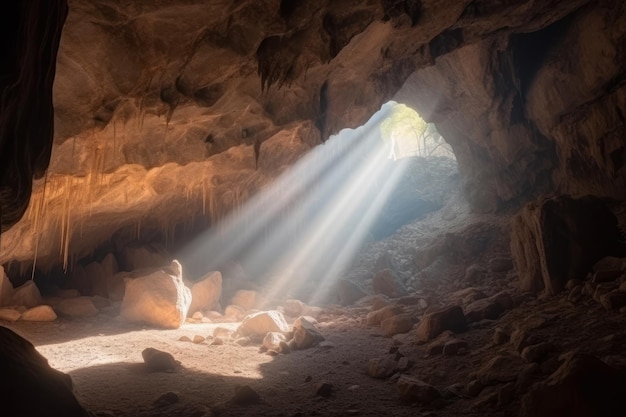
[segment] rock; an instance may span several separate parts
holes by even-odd
[[[125,319],[131,322],[144,323],[164,328],[178,328],[184,323],[191,301],[191,292],[184,284],[182,280],[182,268],[177,261],[172,261],[172,267],[181,273],[173,275],[163,270],[158,270],[146,276],[138,278],[127,280],[124,298],[121,305],[120,315]]]
[[[230,320],[238,321],[242,320],[245,316],[245,311],[242,307],[234,305],[229,305],[225,308],[224,312],[224,316],[223,317]]]
[[[596,302],[601,303],[602,303],[602,297],[607,294],[618,288],[617,284],[613,282],[606,282],[608,283],[597,284],[593,293],[593,298]]]
[[[109,299],[113,301],[122,301],[124,297],[126,286],[125,278],[129,275],[127,272],[121,272],[115,274],[107,279],[107,291]]]
[[[12,308],[0,308],[0,320],[2,320],[10,322],[14,322],[18,320],[21,316],[21,312],[16,309]]]
[[[614,417],[622,416],[625,403],[626,382],[620,373],[595,357],[582,354],[570,354],[559,368],[546,381],[535,384],[522,399],[520,417],[566,416],[571,417],[586,417],[591,416]]]
[[[428,345],[426,349],[428,356],[437,355],[442,354],[445,344],[449,341],[454,339],[454,334],[449,331],[444,331],[438,336],[430,343]]]
[[[147,348],[142,351],[142,356],[148,370],[151,372],[172,371],[180,367],[180,362],[175,360],[173,356],[170,353],[158,350],[154,348]]]
[[[204,317],[203,313],[200,311],[195,311],[191,316],[191,318],[195,320],[199,320],[201,321]]]
[[[344,305],[350,305],[354,303],[362,298],[366,296],[366,293],[356,284],[349,280],[345,279],[339,279],[336,285],[335,289],[339,304]]]
[[[485,386],[514,381],[517,379],[519,374],[525,363],[515,356],[505,356],[499,355],[490,360],[481,368],[476,372],[476,378]]]
[[[510,335],[500,328],[496,328],[494,331],[494,336],[493,334],[492,340],[495,345],[500,345],[506,343],[510,340]]]
[[[491,297],[473,302],[464,309],[465,315],[469,322],[477,322],[485,319],[492,320],[497,319],[500,315],[514,306],[514,303],[511,297],[508,293],[503,291]]]
[[[295,321],[293,326],[294,332],[293,340],[294,340],[298,349],[305,349],[313,346],[325,340],[324,336],[320,334],[316,328],[312,319],[302,316]]]
[[[2,401],[0,401],[0,416],[32,417],[49,416],[80,417],[89,417],[88,413],[80,404],[73,393],[71,376],[50,367],[47,360],[40,354],[30,342],[18,335],[10,329],[0,326],[0,367],[3,381],[11,381],[2,385]]]
[[[576,287],[583,285],[583,281],[579,279],[571,279],[566,282],[565,287],[566,290],[571,290]]]
[[[102,266],[99,262],[92,262],[85,267],[85,274],[83,279],[87,279],[89,283],[81,285],[83,290],[89,289],[83,294],[88,295],[96,295],[104,297],[108,297],[107,281],[111,275],[107,275]]]
[[[491,272],[505,272],[510,270],[514,268],[513,260],[509,257],[494,257],[488,261],[488,267]]]
[[[466,305],[482,299],[487,298],[486,294],[480,290],[474,287],[469,287],[464,289],[456,291],[449,296],[449,299],[458,304]]]
[[[453,306],[445,308],[426,314],[418,325],[416,333],[416,342],[421,343],[429,341],[447,329],[457,333],[466,330],[467,321],[460,306]]]
[[[467,384],[466,391],[467,395],[471,397],[477,397],[481,392],[484,388],[484,385],[478,379],[474,379]]]
[[[610,256],[605,256],[599,260],[594,264],[592,268],[594,272],[603,271],[625,270],[623,269],[626,264],[626,258],[622,258]]]
[[[231,399],[231,403],[232,402],[239,405],[247,405],[254,404],[260,402],[261,398],[259,394],[252,388],[248,385],[243,385],[239,386],[236,386],[234,390],[234,395]]]
[[[322,397],[327,398],[331,396],[333,391],[333,385],[327,382],[323,381],[322,381],[315,384],[314,389],[314,394]]]
[[[381,329],[384,336],[389,337],[397,334],[410,332],[409,331],[413,328],[414,322],[412,315],[408,314],[400,314],[381,321]]]
[[[368,325],[372,326],[376,325],[380,325],[382,321],[397,315],[404,313],[404,308],[400,306],[396,305],[389,305],[377,310],[373,311],[367,314],[366,319]]]
[[[393,356],[387,356],[385,357],[377,358],[373,358],[369,360],[368,367],[368,375],[373,378],[381,379],[389,377],[395,373],[398,368],[398,363]]]
[[[521,282],[521,288],[526,291],[538,292],[544,289],[551,295],[559,294],[568,279],[584,277],[594,264],[608,253],[613,253],[620,238],[617,219],[601,199],[583,198],[576,199],[566,196],[539,199],[528,204],[513,218],[511,229],[511,252],[516,264]]]
[[[416,378],[405,375],[402,375],[399,379],[396,385],[402,400],[406,402],[416,402],[422,404],[429,404],[438,399],[441,398],[440,392],[434,387]]]
[[[44,322],[48,322],[56,320],[57,316],[55,312],[51,306],[47,305],[41,305],[27,310],[21,315],[21,319],[25,321]]]
[[[303,314],[303,312],[306,306],[302,301],[295,299],[289,299],[284,302],[283,306],[284,310],[284,314],[290,317],[298,317]]]
[[[158,408],[167,406],[180,402],[180,397],[178,393],[170,391],[163,394],[153,402],[153,405]]]
[[[178,338],[179,341],[188,342],[192,342],[192,341],[188,336],[184,335]]]
[[[521,352],[525,348],[530,345],[536,344],[540,342],[537,337],[529,334],[526,330],[522,329],[517,329],[512,332],[510,339],[511,344],[517,352]]]
[[[268,332],[265,336],[263,340],[263,345],[266,349],[280,351],[281,347],[281,343],[286,343],[286,338],[283,333],[275,332]]]
[[[223,315],[217,311],[209,311],[204,314],[205,318],[210,320],[212,322],[217,322],[221,321],[224,317],[224,315]]]
[[[88,298],[92,299],[91,300],[93,304],[98,310],[107,308],[107,307],[111,306],[111,302],[107,299],[100,296],[93,296]]]
[[[603,270],[595,272],[593,275],[591,282],[594,284],[606,283],[609,282],[614,281],[622,275],[624,271],[618,270]]]
[[[356,305],[369,307],[371,311],[375,311],[387,306],[391,303],[390,302],[387,297],[383,296],[379,294],[374,294],[376,295],[371,295],[361,298]]]
[[[215,337],[219,337],[226,338],[230,337],[233,333],[234,332],[230,329],[223,327],[216,327],[213,331],[212,336]]]
[[[73,318],[90,317],[98,314],[98,310],[90,297],[82,296],[84,297],[69,298],[61,300],[56,306],[56,310],[60,315]]]
[[[22,306],[28,308],[34,307],[43,303],[43,300],[38,288],[33,280],[28,280],[23,284],[19,287],[14,290],[13,294],[12,305],[18,306]]]
[[[218,306],[222,291],[222,276],[217,270],[209,273],[191,286],[191,304],[189,308],[189,312],[192,313],[203,310],[208,311],[216,309]]]
[[[249,337],[239,337],[241,338],[237,338],[235,341],[236,344],[242,347],[248,346],[252,344],[252,339]]]
[[[617,310],[621,308],[626,306],[626,291],[620,290],[618,289],[605,294],[600,297],[600,301],[604,308],[608,310]]]
[[[5,274],[4,267],[0,264],[0,307],[8,306],[13,303],[13,294],[14,290],[12,285],[7,275]]]
[[[484,268],[478,265],[474,264],[468,267],[465,272],[464,279],[465,282],[471,285],[475,285],[479,284],[484,281],[485,275],[486,277],[487,272]]]
[[[400,297],[406,294],[406,290],[396,277],[394,273],[390,269],[385,269],[375,274],[372,280],[372,287],[374,292],[379,294],[383,294],[389,297],[393,298]]]
[[[219,346],[224,345],[224,341],[222,338],[218,337],[214,337],[210,344],[211,345],[215,346]]]
[[[199,335],[195,335],[192,340],[193,343],[195,344],[199,344],[205,341],[205,339],[204,337]]]
[[[545,342],[537,344],[528,346],[523,349],[521,353],[521,357],[525,360],[529,362],[541,362],[545,359],[548,354],[553,352],[556,350],[556,346],[549,342]]]
[[[243,321],[236,331],[237,334],[243,336],[250,336],[255,335],[263,337],[269,332],[288,332],[290,329],[282,313],[275,310],[271,310],[251,314],[245,317]]]
[[[230,304],[241,307],[242,309],[246,311],[259,307],[262,303],[259,295],[257,291],[251,290],[238,290],[231,299]]]
[[[468,347],[467,342],[461,339],[454,339],[446,342],[443,347],[443,354],[449,356],[458,355],[463,353],[467,351]]]

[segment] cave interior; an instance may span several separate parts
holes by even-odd
[[[48,415],[117,417],[196,416],[542,416],[614,417],[626,415],[626,5],[620,0],[358,0],[348,2],[289,0],[31,0],[1,4],[0,124],[0,415],[25,417]]]

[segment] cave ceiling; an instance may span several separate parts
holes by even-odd
[[[341,129],[359,127],[390,98],[410,105],[435,125],[455,150],[468,200],[477,211],[496,211],[542,193],[558,192],[623,198],[625,174],[624,115],[626,108],[626,20],[622,1],[558,0],[536,1],[432,0],[310,1],[300,0],[178,1],[68,0],[69,11],[60,40],[53,91],[54,137],[49,168],[34,184],[30,204],[22,220],[2,235],[0,262],[30,262],[37,255],[39,267],[53,267],[80,259],[118,231],[158,229],[173,232],[176,225],[200,221],[215,222],[271,181],[313,147]]]

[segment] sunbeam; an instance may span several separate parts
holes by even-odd
[[[295,296],[311,301],[324,299],[371,232],[371,228],[403,174],[404,166],[389,159],[389,147],[381,137],[380,124],[387,114],[389,105],[385,105],[367,124],[355,130],[345,130],[313,150],[282,175],[272,184],[252,198],[240,209],[230,215],[206,234],[197,239],[179,254],[179,258],[200,275],[219,268],[226,262],[237,261],[265,288],[265,297],[269,300]]]

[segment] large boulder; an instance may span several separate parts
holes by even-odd
[[[55,307],[59,314],[67,317],[76,318],[88,317],[97,315],[99,311],[90,297],[84,296],[79,297],[64,299],[58,302]]]
[[[89,415],[80,404],[72,391],[72,382],[70,376],[51,368],[46,360],[34,347],[31,343],[11,330],[0,326],[0,369],[2,369],[2,391],[0,403],[0,416],[37,417],[46,416],[85,417]]]
[[[602,417],[614,417],[623,416],[626,403],[624,396],[626,389],[626,380],[622,374],[597,358],[582,354],[570,354],[559,368],[544,382],[535,384],[523,398],[520,417],[529,417],[558,416],[583,417],[595,416]]]
[[[444,331],[449,330],[456,333],[464,331],[467,325],[467,321],[460,306],[456,305],[454,306],[448,307],[436,310],[425,315],[419,324],[416,331],[416,341],[420,343],[429,341],[433,339]]]
[[[593,265],[605,256],[619,254],[619,243],[621,239],[617,219],[601,200],[592,198],[573,199],[567,196],[560,196],[529,203],[513,219],[511,237],[511,252],[518,270],[523,290],[536,292],[544,290],[550,294],[555,294],[562,290],[569,279],[583,279]]]
[[[189,310],[189,314],[202,310],[207,311],[216,310],[221,296],[222,288],[222,274],[218,271],[213,271],[197,282],[191,287],[192,300]]]
[[[157,270],[145,276],[132,279],[127,279],[124,297],[120,309],[120,315],[125,319],[131,322],[142,323],[164,328],[179,328],[183,323],[187,315],[191,301],[191,292],[184,284],[182,278],[182,268],[179,262],[174,259],[170,268]]]
[[[28,280],[22,285],[14,290],[12,301],[12,305],[21,306],[28,308],[34,307],[43,303],[43,300],[40,292],[37,286],[34,281]]]

